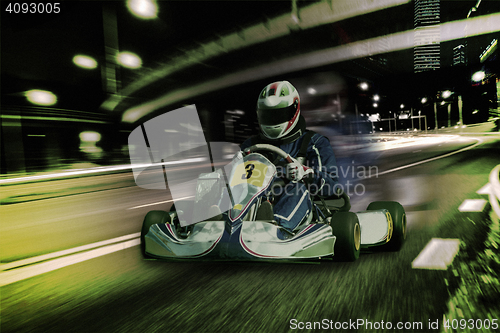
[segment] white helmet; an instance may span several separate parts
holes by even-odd
[[[279,81],[267,85],[262,91],[259,96],[257,104],[257,116],[261,131],[268,139],[279,139],[284,137],[293,132],[299,121],[300,115],[300,100],[299,95],[294,86],[287,81]]]

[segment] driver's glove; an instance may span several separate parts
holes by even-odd
[[[286,165],[286,172],[287,178],[293,182],[298,182],[304,178],[305,177],[311,177],[314,173],[313,169],[310,168],[303,165],[298,161],[294,158],[290,157],[292,160],[292,162]]]

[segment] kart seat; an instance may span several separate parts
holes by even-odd
[[[339,195],[334,195],[327,197],[322,198],[318,196],[313,197],[313,202],[319,206],[319,207],[324,208],[324,206],[330,210],[348,212],[351,207],[350,200],[347,194],[344,192]]]
[[[257,211],[256,218],[254,218],[258,221],[272,221],[274,220],[274,216],[272,204],[268,201],[263,201]]]

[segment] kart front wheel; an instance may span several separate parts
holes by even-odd
[[[141,241],[140,248],[144,258],[151,258],[146,252],[145,243],[145,237],[149,230],[152,225],[156,224],[167,223],[171,222],[170,214],[165,211],[161,211],[157,210],[148,212],[144,219],[141,231],[141,235],[140,237]]]
[[[377,201],[369,204],[367,210],[377,210],[384,209],[388,210],[392,218],[393,230],[391,239],[386,244],[382,246],[382,249],[389,251],[399,251],[404,243],[406,239],[406,231],[407,223],[405,211],[403,207],[400,203],[393,201]]]
[[[333,230],[333,234],[336,238],[334,249],[334,257],[342,260],[343,261],[354,261],[359,258],[361,246],[361,231],[359,221],[357,215],[352,212],[338,212],[332,216],[331,225]]]

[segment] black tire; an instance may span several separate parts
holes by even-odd
[[[333,234],[336,238],[334,249],[334,258],[340,259],[342,261],[354,261],[359,258],[361,246],[361,233],[359,221],[357,215],[352,212],[339,212],[332,215],[331,225],[333,230]]]
[[[141,252],[145,258],[152,258],[145,252],[145,236],[149,231],[150,227],[155,224],[166,223],[170,223],[171,221],[170,215],[166,211],[162,211],[156,210],[158,211],[152,211],[148,212],[144,219],[141,231]]]
[[[377,201],[369,204],[367,210],[375,210],[384,209],[388,210],[392,218],[393,224],[393,231],[392,236],[388,243],[382,246],[382,249],[389,251],[399,251],[403,245],[406,239],[406,230],[407,224],[406,215],[405,211],[403,207],[400,203],[392,201]]]

